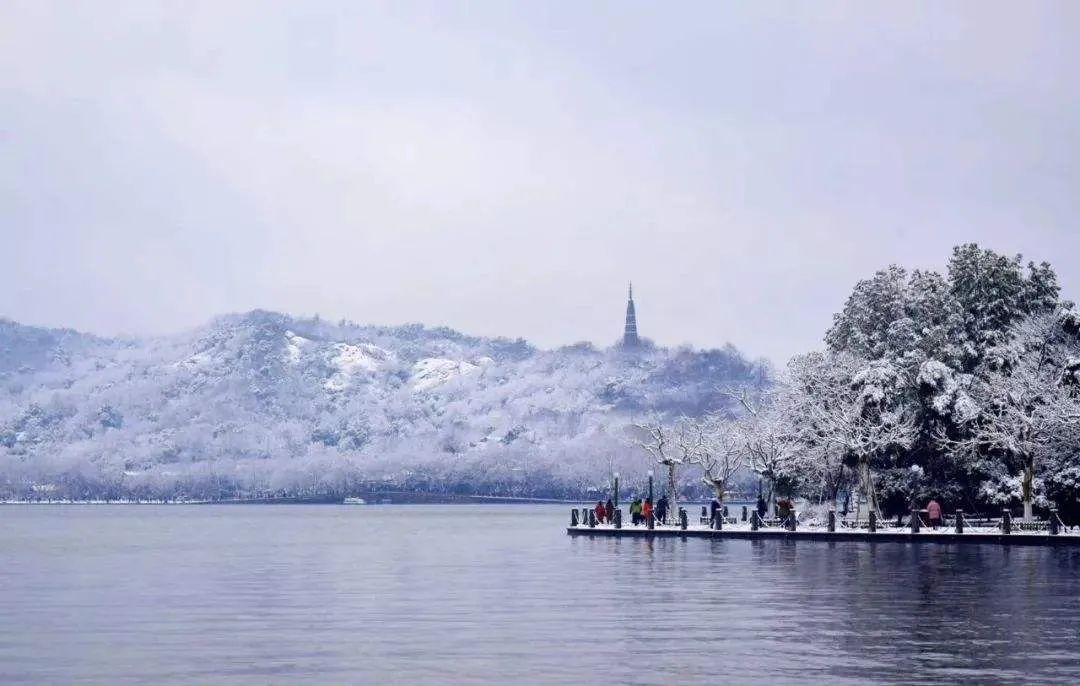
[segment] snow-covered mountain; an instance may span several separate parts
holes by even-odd
[[[350,492],[377,482],[407,489],[512,495],[582,493],[620,464],[641,472],[642,458],[627,446],[624,427],[635,417],[654,412],[695,415],[724,406],[726,386],[765,383],[764,365],[749,362],[737,351],[645,348],[632,353],[580,344],[546,352],[519,340],[470,337],[446,328],[358,326],[258,311],[221,317],[195,332],[153,339],[105,339],[68,330],[46,330],[0,320],[0,498],[67,497],[212,498],[262,494],[307,495]]]

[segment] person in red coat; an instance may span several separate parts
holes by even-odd
[[[651,498],[647,498],[644,503],[642,507],[642,515],[643,521],[647,524],[651,519],[653,515],[653,504]]]
[[[607,514],[606,509],[602,501],[598,501],[595,510],[596,517],[599,523],[604,523]]]
[[[927,505],[927,516],[931,527],[937,529],[942,523],[942,509],[940,504],[936,500],[932,498]]]

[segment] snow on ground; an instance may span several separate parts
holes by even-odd
[[[430,390],[460,376],[467,375],[478,369],[478,365],[464,361],[441,358],[426,358],[418,361],[413,367],[411,382],[414,389],[418,391]]]
[[[201,353],[196,353],[180,361],[173,364],[173,366],[178,368],[183,367],[194,369],[208,366],[212,361],[211,356],[205,352],[199,352]]]
[[[285,331],[286,344],[285,357],[286,362],[294,365],[299,363],[301,358],[303,348],[311,343],[310,339],[298,335],[291,331]]]
[[[342,390],[351,385],[353,376],[359,373],[371,373],[377,371],[381,365],[393,359],[393,354],[389,351],[374,345],[365,343],[357,344],[338,343],[333,345],[329,362],[336,370],[324,384],[328,390]]]

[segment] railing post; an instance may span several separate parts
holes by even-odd
[[[1011,534],[1012,526],[1012,519],[1011,512],[1007,509],[1003,509],[1002,516],[1002,532],[1005,536]]]
[[[590,528],[595,528],[597,524],[597,520],[596,516],[595,511],[590,510],[588,519]]]
[[[714,526],[715,530],[721,531],[723,530],[724,518],[720,511],[717,511],[715,518]]]
[[[614,529],[622,529],[622,518],[621,509],[615,509],[614,514]]]
[[[1059,520],[1056,508],[1051,508],[1049,515],[1049,535],[1055,536],[1059,534]]]
[[[655,528],[655,515],[651,514],[647,519],[647,528],[651,530]]]
[[[571,524],[570,522],[571,527],[578,527],[578,512],[576,507],[571,510]]]
[[[759,522],[760,518],[758,513],[755,509],[755,511],[751,513],[750,521],[751,525],[751,531],[757,531],[759,528]]]
[[[836,512],[833,510],[828,510],[828,532],[836,532]]]
[[[912,508],[911,513],[910,528],[911,526],[911,533],[915,534],[919,533],[921,521],[919,515],[917,508]]]
[[[686,530],[688,526],[688,516],[686,510],[683,508],[679,508],[680,526],[682,530]]]
[[[701,511],[701,519],[704,521],[708,521],[711,529],[711,519],[709,513],[709,508],[702,506]]]
[[[748,509],[746,505],[742,505],[741,521],[746,522],[748,518]]]
[[[963,510],[956,510],[956,525],[955,530],[957,534],[963,534],[964,530],[964,515]]]
[[[877,519],[875,511],[871,510],[868,516],[868,528],[870,533],[876,532]]]

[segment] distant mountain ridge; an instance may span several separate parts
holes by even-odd
[[[697,415],[726,406],[725,386],[767,384],[766,365],[749,361],[731,345],[719,350],[666,349],[646,346],[633,352],[581,344],[541,351],[521,339],[472,337],[447,328],[364,326],[258,311],[221,317],[191,332],[151,338],[102,338],[65,329],[42,329],[0,319],[0,497],[9,499],[68,498],[211,499],[275,495],[304,497],[343,494],[378,485],[423,491],[540,496],[581,495],[618,464],[642,468],[642,458],[626,446],[625,425],[646,413]]]

